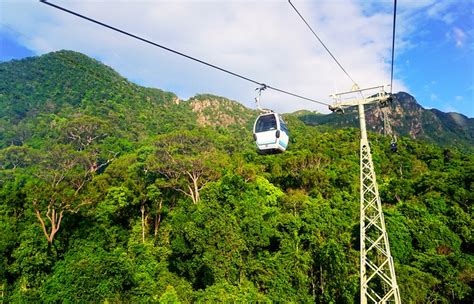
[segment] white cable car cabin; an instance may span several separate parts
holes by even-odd
[[[289,139],[289,134],[288,129],[285,123],[282,119],[277,113],[271,112],[267,112],[259,115],[254,124],[253,133],[259,153],[264,154],[268,154],[284,152],[287,147]]]

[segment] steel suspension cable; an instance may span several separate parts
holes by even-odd
[[[393,20],[393,24],[392,41],[392,45],[391,64],[391,73],[390,90],[391,94],[393,91],[393,82],[394,64],[394,60],[395,44],[395,40],[396,20],[396,14],[397,4],[397,0],[394,0]]]
[[[303,21],[317,39],[329,54],[334,60],[337,64],[348,77],[353,83],[353,84],[357,84],[344,68],[332,53],[319,37],[298,10],[293,4],[291,1],[292,0],[288,0],[289,3],[295,11]]]
[[[41,3],[48,5],[57,9],[73,15],[99,25],[133,38],[154,46],[165,50],[180,56],[184,57],[220,71],[255,84],[260,86],[264,86],[275,91],[295,97],[316,103],[327,106],[330,104],[324,102],[318,101],[314,99],[306,97],[293,93],[287,91],[276,87],[271,86],[250,78],[215,65],[205,61],[191,56],[152,41],[126,31],[107,24],[92,18],[86,16],[63,7],[52,3],[45,0],[40,0]]]

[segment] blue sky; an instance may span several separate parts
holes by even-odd
[[[254,1],[250,0],[214,1],[181,0],[173,1],[124,1],[100,0],[78,1],[50,0],[56,3],[202,59],[265,83],[331,104],[330,94],[351,89],[351,83],[305,27],[286,1]],[[75,50],[95,58],[110,66],[129,79],[142,85],[159,88],[177,93],[180,98],[186,99],[198,93],[211,93],[235,99],[250,107],[254,107],[255,86],[208,68],[78,19],[33,0],[1,0],[0,5],[0,61],[23,58],[62,49]],[[474,116],[474,41],[474,6],[472,0],[399,0],[398,9],[394,91],[406,91],[415,96],[422,106]],[[293,2],[360,87],[387,84],[390,80],[391,31],[393,2],[382,0],[325,0],[315,1],[293,0]],[[286,112],[302,109],[316,110],[327,113],[327,109],[319,105],[265,90],[262,100],[263,106]]]
[[[19,59],[36,55],[33,51],[20,44],[17,39],[17,34],[12,30],[8,28],[2,28],[0,34],[0,61],[5,62],[3,61],[8,61],[14,59]]]
[[[417,27],[408,38],[414,44],[401,53],[397,60],[397,75],[409,86],[410,90],[425,107],[433,107],[445,111],[453,111],[460,112],[470,117],[474,117],[474,64],[474,49],[473,38],[474,30],[473,1],[451,1],[444,11],[436,13],[427,11],[426,18],[419,21]]]

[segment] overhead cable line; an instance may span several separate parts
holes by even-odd
[[[337,64],[353,83],[355,86],[356,82],[353,79],[344,68],[336,58],[327,47],[315,32],[305,19],[293,4],[291,1],[292,0],[288,0],[289,3],[295,11],[304,22],[309,29],[322,45],[329,54],[334,60]]]
[[[390,86],[391,94],[393,91],[393,82],[394,64],[394,59],[395,43],[395,39],[396,21],[396,16],[397,0],[394,0],[393,22],[392,44],[391,66],[391,77]]]
[[[159,44],[152,41],[118,28],[112,26],[102,22],[78,13],[65,8],[55,4],[49,2],[45,0],[40,0],[40,2],[65,12],[99,25],[120,33],[133,38],[154,46],[197,62],[207,66],[218,70],[239,78],[258,85],[261,87],[264,86],[275,91],[295,97],[316,103],[324,105],[329,106],[329,104],[310,98],[306,97],[281,89],[263,83],[215,65],[183,53],[165,46]]]

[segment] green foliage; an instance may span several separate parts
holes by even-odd
[[[436,287],[439,282],[434,276],[427,272],[421,270],[417,268],[406,265],[401,265],[398,267],[396,267],[397,278],[398,282],[405,282],[399,285],[402,296],[404,301],[408,303],[425,303],[428,301],[439,300],[438,294],[432,292]]]
[[[169,285],[166,288],[165,292],[162,294],[159,300],[159,303],[162,304],[178,304],[182,303],[180,302],[177,294],[173,286]]]
[[[117,247],[113,251],[109,252],[97,247],[86,244],[82,246],[69,250],[62,261],[57,262],[51,275],[42,287],[41,296],[42,300],[46,302],[56,302],[60,301],[73,302],[84,301],[89,302],[109,300],[114,302],[124,300],[123,293],[129,289],[132,281],[132,269],[130,260],[125,251],[121,248]]]
[[[7,277],[12,275],[16,278],[13,284],[13,290],[11,290],[11,294],[7,294],[7,299],[10,298],[14,302],[32,302],[40,300],[40,290],[44,282],[48,277],[54,264],[58,257],[57,250],[53,247],[48,246],[48,243],[43,240],[41,233],[41,228],[36,225],[25,226],[17,240],[18,245],[16,245],[11,254],[12,259],[7,268]]]
[[[386,210],[386,215],[385,220],[388,232],[390,245],[391,245],[391,252],[395,260],[400,263],[404,264],[410,261],[414,252],[412,236],[410,232],[414,230],[407,228],[408,219],[399,212],[392,209],[388,209],[390,210]]]
[[[108,222],[116,218],[124,217],[123,211],[129,206],[133,199],[133,195],[130,190],[125,187],[121,186],[122,187],[109,187],[106,198],[96,206],[95,215],[97,219],[103,222]]]
[[[258,291],[249,281],[241,285],[237,286],[232,285],[225,281],[221,282],[210,286],[203,291],[198,292],[197,297],[197,302],[200,303],[265,303],[271,303],[271,301],[264,295],[258,292]]]
[[[173,94],[132,84],[109,68],[79,53],[60,51],[39,57],[0,64],[0,281],[3,285],[5,303],[41,302],[210,303],[219,302],[256,303],[357,303],[359,298],[359,134],[357,130],[307,126],[313,114],[285,115],[291,134],[291,144],[284,154],[260,156],[255,152],[250,131],[255,112],[227,99],[211,95],[198,95],[187,101],[181,101]],[[473,153],[400,138],[398,153],[389,152],[390,139],[369,133],[390,243],[403,303],[472,303],[474,272],[473,244],[474,158]],[[56,238],[46,241],[43,237],[55,229]],[[349,123],[351,115],[341,118]]]

